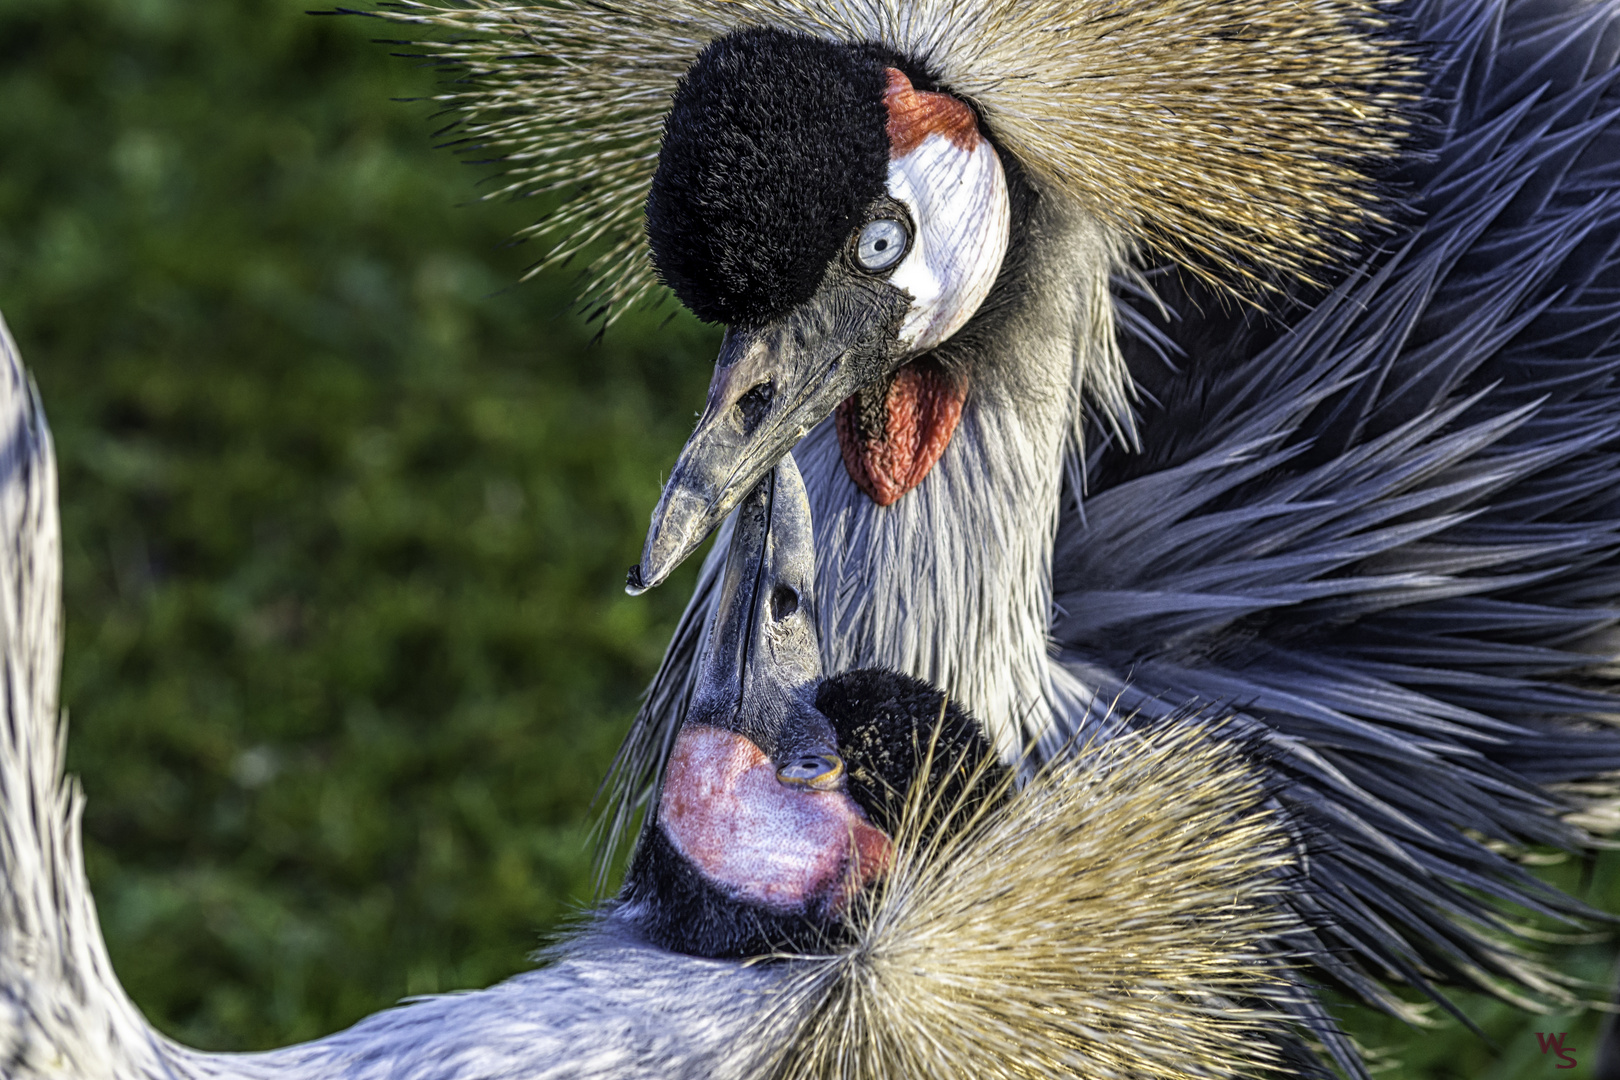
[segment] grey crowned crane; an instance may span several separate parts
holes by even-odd
[[[727,327],[705,410],[671,474],[630,588],[656,586],[790,448],[804,476],[816,526],[818,618],[827,668],[883,666],[939,684],[985,721],[1008,759],[1031,739],[1043,752],[1174,718],[1193,730],[1228,714],[1267,745],[1276,801],[1307,833],[1306,882],[1288,901],[1309,927],[1296,944],[1326,981],[1397,1013],[1396,983],[1439,997],[1447,983],[1558,1000],[1566,989],[1519,953],[1498,901],[1568,918],[1591,913],[1523,871],[1510,856],[1531,844],[1582,850],[1620,761],[1614,681],[1620,592],[1620,89],[1620,9],[1610,0],[733,0],[404,3],[385,14],[442,38],[422,48],[466,71],[441,100],[460,111],[466,146],[509,162],[512,191],[575,194],[550,221],[557,259],[601,251],[586,299],[601,312],[645,294],[656,274],[693,313]],[[694,658],[722,576],[712,555],[620,760],[621,824],[663,768],[694,689]]]
[[[8,1080],[607,1080],[966,1076],[1004,1078],[1125,1075],[1188,1080],[1313,1067],[1292,1002],[1307,993],[1286,953],[1294,922],[1275,902],[1297,873],[1298,850],[1240,733],[1221,744],[1174,727],[1087,748],[1085,765],[1057,766],[1015,793],[976,722],[919,680],[876,669],[824,678],[815,631],[809,506],[791,460],[774,470],[739,509],[714,628],[697,664],[699,693],[676,739],[671,771],[621,894],[550,951],[548,965],[486,990],[418,999],[315,1042],[257,1054],[206,1054],[175,1044],[149,1027],[112,972],[85,877],[79,831],[82,794],[62,772],[65,729],[56,707],[61,620],[54,464],[42,410],[0,322],[0,969],[0,1076]]]

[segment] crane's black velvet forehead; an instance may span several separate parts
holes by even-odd
[[[885,61],[878,52],[770,29],[752,29],[725,36],[706,47],[679,84],[667,122],[659,162],[647,203],[647,229],[654,262],[662,279],[693,312],[707,321],[748,325],[768,320],[809,298],[862,212],[884,189],[888,158]]]
[[[921,680],[886,669],[861,669],[830,677],[819,686],[815,704],[833,726],[847,769],[849,792],[876,826],[893,836],[900,827],[911,788],[927,764],[925,790],[941,812],[970,807],[1005,794],[1004,772],[982,724],[937,688]],[[940,822],[924,821],[925,835],[931,834]]]

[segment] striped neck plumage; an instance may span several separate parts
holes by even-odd
[[[1117,259],[1117,246],[1097,222],[1054,204],[1035,206],[1028,236],[975,324],[942,351],[941,366],[962,374],[966,387],[960,422],[936,463],[914,487],[888,505],[880,505],[851,478],[834,417],[815,429],[794,452],[806,481],[816,533],[816,581],[823,656],[829,670],[880,665],[934,682],[982,719],[1008,757],[1047,731],[1057,704],[1049,656],[1053,540],[1065,490],[1065,459],[1076,451],[1081,401],[1124,402],[1127,390],[1113,335],[1107,283]]]

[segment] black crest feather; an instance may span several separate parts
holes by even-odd
[[[926,788],[941,810],[949,811],[965,799],[970,805],[995,796],[1005,771],[997,767],[983,768],[985,762],[995,760],[995,750],[979,722],[932,685],[912,677],[884,669],[862,669],[831,677],[818,688],[816,707],[831,721],[849,771],[850,793],[877,826],[893,837],[900,828],[909,788],[927,766]]]
[[[759,323],[809,298],[864,208],[883,191],[888,158],[884,63],[872,52],[777,30],[755,29],[727,35],[706,47],[680,82],[667,120],[660,158],[647,203],[647,233],[658,274],[680,300],[703,320],[733,324]]]

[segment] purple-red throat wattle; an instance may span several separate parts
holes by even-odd
[[[843,911],[853,894],[886,871],[892,856],[892,842],[872,824],[847,792],[785,785],[777,777],[776,767],[752,741],[737,732],[704,725],[683,726],[672,750],[660,802],[659,822],[672,844],[713,883],[734,894],[779,910]]]
[[[844,464],[852,481],[879,506],[889,506],[921,482],[942,455],[959,423],[966,392],[932,357],[924,356],[902,365],[887,383],[868,386],[845,400],[837,409],[835,422]]]

